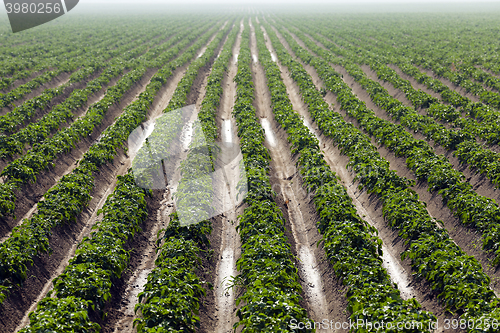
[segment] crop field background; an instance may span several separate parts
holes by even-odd
[[[422,10],[384,12],[365,8],[354,14],[342,7],[322,10],[231,5],[224,9],[151,13],[130,10],[117,14],[77,13],[13,35],[5,17],[0,22],[0,332],[500,332],[500,59],[500,7],[461,5],[453,9],[441,4],[428,13]],[[224,182],[210,177],[211,173],[227,163],[220,147],[239,147],[241,160],[225,168]],[[142,148],[133,149],[129,136],[139,130],[150,133]],[[152,172],[169,183],[147,189]],[[146,163],[152,157],[164,161],[153,165]],[[165,157],[170,150],[178,152],[174,157]]]

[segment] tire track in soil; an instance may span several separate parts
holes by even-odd
[[[254,62],[252,66],[253,79],[255,83],[256,97],[254,105],[260,118],[266,134],[266,147],[270,150],[271,160],[270,180],[274,191],[278,193],[277,202],[284,214],[286,221],[287,236],[292,245],[293,254],[297,257],[296,265],[298,270],[304,295],[303,305],[308,311],[309,317],[316,322],[320,322],[325,319],[335,322],[348,322],[348,316],[343,310],[347,308],[346,289],[334,275],[333,270],[329,264],[322,246],[317,246],[321,238],[315,225],[319,218],[316,213],[310,194],[305,191],[299,174],[295,167],[297,156],[293,157],[289,154],[290,150],[285,131],[281,129],[275,120],[271,107],[271,101],[264,70],[261,65]],[[257,50],[255,32],[252,27],[251,46],[252,54],[257,54]],[[289,82],[283,80],[288,89]],[[334,330],[325,330],[329,332]]]
[[[143,229],[143,233],[134,237],[134,244],[130,246],[134,251],[127,269],[114,293],[108,309],[109,314],[105,322],[100,322],[102,327],[101,333],[109,333],[136,332],[132,322],[136,316],[134,309],[138,301],[138,294],[143,291],[149,273],[154,269],[157,256],[156,249],[156,241],[159,230],[168,226],[169,216],[175,209],[174,201],[172,195],[176,191],[176,186],[171,186],[172,183],[178,184],[180,177],[180,162],[186,158],[188,150],[186,148],[191,141],[192,125],[197,117],[197,112],[190,112],[188,121],[179,135],[179,140],[174,141],[174,150],[181,152],[176,160],[167,162],[166,167],[175,171],[166,190],[155,190],[155,210],[149,211],[147,224]],[[179,83],[183,77],[189,65],[185,64],[184,66],[176,70],[166,86],[157,94],[158,103],[148,115],[147,120],[156,119],[168,105]],[[207,64],[201,71],[203,73],[198,75],[187,98],[187,105],[195,104],[195,110],[199,110],[204,93],[210,68]],[[135,238],[141,239],[135,242]],[[213,38],[206,44],[212,42]]]
[[[222,201],[217,204],[225,208],[229,206],[234,208],[221,214],[219,219],[214,221],[211,242],[215,255],[218,259],[215,271],[216,275],[214,286],[215,306],[209,315],[213,318],[213,331],[219,333],[227,333],[232,332],[232,328],[236,321],[235,289],[230,288],[230,278],[237,275],[236,261],[241,255],[241,247],[239,235],[236,230],[237,222],[237,216],[243,213],[244,205],[236,206],[236,194],[232,190],[240,178],[238,165],[235,169],[227,169],[227,178],[232,184],[213,184],[220,187],[217,191],[222,197],[213,199]],[[232,50],[233,56],[226,71],[226,75],[222,82],[223,91],[216,121],[218,125],[219,136],[222,142],[227,142],[239,146],[239,140],[236,131],[237,127],[232,112],[236,96],[236,85],[234,78],[237,72],[237,56],[241,44],[242,24],[241,20],[239,34]],[[217,165],[221,163],[219,158]],[[214,246],[219,243],[219,247]]]
[[[133,321],[136,317],[134,309],[138,301],[138,294],[143,291],[144,286],[147,282],[147,277],[155,266],[155,261],[157,257],[156,248],[157,235],[159,230],[168,226],[169,219],[169,215],[174,212],[174,201],[172,195],[176,190],[170,186],[165,190],[155,190],[155,201],[157,202],[155,210],[148,212],[148,222],[141,234],[136,236],[141,239],[132,247],[134,251],[127,269],[127,272],[121,280],[120,289],[113,293],[113,297],[106,322],[101,323],[103,333],[112,332],[137,332],[133,327]],[[188,65],[186,65],[174,75],[174,79],[167,83],[167,86],[160,98],[159,104],[148,118],[152,119],[160,115],[167,106],[179,82],[185,74]],[[172,182],[178,183],[180,176],[178,169],[180,165],[180,160],[185,157],[186,153],[180,147],[181,143],[180,140],[176,144],[176,151],[181,151],[180,158],[175,161],[170,161],[165,167],[176,169]],[[189,126],[185,126],[180,134],[180,137],[186,136]]]
[[[404,242],[398,235],[398,231],[390,228],[385,221],[382,212],[382,202],[374,195],[358,189],[359,182],[354,180],[355,174],[348,171],[347,166],[350,157],[342,154],[331,139],[322,134],[308,112],[308,108],[301,99],[299,88],[291,78],[287,69],[280,65],[285,84],[294,107],[304,119],[304,123],[318,139],[323,153],[328,164],[336,174],[340,176],[341,180],[353,202],[359,215],[378,230],[378,236],[383,242],[383,265],[387,270],[394,282],[398,284],[398,288],[401,292],[403,298],[407,299],[413,297],[420,303],[423,309],[434,313],[441,323],[445,319],[459,318],[448,315],[439,303],[426,280],[418,280],[412,274],[412,269],[409,259],[401,260],[399,255],[406,250]],[[338,112],[343,116],[345,120],[357,125],[357,121],[353,118],[348,118],[337,102],[335,95],[329,91],[324,100],[331,106],[331,110]],[[317,88],[321,88],[325,86],[312,66],[306,65],[297,59],[311,76]],[[400,164],[396,167],[394,161],[395,159],[388,156],[378,148],[380,154],[390,162],[391,168],[401,175]],[[290,54],[294,55],[287,44],[278,33],[279,38]],[[351,83],[346,81],[355,93],[354,88]],[[432,216],[436,217],[433,212],[429,211]],[[268,43],[268,48],[272,47]],[[451,330],[446,332],[455,332]]]
[[[443,226],[447,231],[451,239],[467,254],[474,257],[481,265],[483,270],[491,279],[490,287],[498,297],[500,294],[500,267],[492,267],[490,263],[494,256],[482,250],[482,239],[480,234],[478,234],[475,228],[464,226],[459,220],[443,202],[441,196],[436,192],[429,192],[427,189],[427,182],[417,180],[413,172],[406,167],[406,158],[402,157],[396,157],[393,152],[389,150],[384,146],[377,144],[376,139],[372,138],[372,143],[377,149],[382,157],[389,161],[392,169],[397,171],[398,175],[415,180],[417,184],[411,188],[419,195],[420,201],[425,202],[427,206],[427,210],[431,216],[443,222]],[[343,80],[350,86],[354,93],[358,98],[366,103],[367,107],[373,110],[378,117],[389,120],[387,117],[384,117],[385,112],[375,105],[367,93],[342,67],[330,64],[335,70],[343,75]],[[336,104],[335,109],[343,116],[345,120],[351,122],[364,133],[368,135],[361,127],[356,119],[350,116]],[[439,146],[435,148],[437,154],[442,154],[447,157],[451,156],[452,152],[448,152]],[[478,179],[478,185],[482,182],[489,181],[486,177],[476,175],[467,180]],[[312,69],[310,69],[312,74],[317,77],[317,73]],[[489,190],[493,193],[498,193],[498,191]],[[318,41],[317,45],[323,47]],[[463,165],[458,170],[462,171]],[[417,137],[417,139],[423,139],[423,137]],[[485,194],[478,191],[479,194]],[[476,190],[477,183],[474,189]]]

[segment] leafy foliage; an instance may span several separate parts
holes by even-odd
[[[248,179],[248,194],[244,201],[248,206],[240,217],[238,228],[242,245],[242,254],[236,265],[240,273],[232,282],[237,286],[244,288],[244,293],[237,299],[237,304],[243,303],[237,312],[240,321],[235,324],[234,329],[243,326],[242,332],[293,332],[298,331],[290,325],[293,321],[305,323],[310,323],[306,311],[300,305],[302,290],[290,246],[284,232],[284,220],[281,212],[274,200],[274,196],[268,175],[270,156],[264,145],[264,132],[255,113],[255,109],[252,104],[254,100],[254,86],[252,80],[249,28],[245,26],[241,41],[241,47],[238,57],[238,71],[234,79],[237,84],[237,95],[233,111],[237,124],[245,171]]]
[[[336,176],[323,158],[317,140],[304,124],[298,113],[294,111],[281,78],[281,74],[277,64],[272,61],[270,54],[266,47],[262,33],[257,34],[259,50],[259,59],[264,65],[274,113],[276,119],[288,134],[288,139],[292,144],[291,151],[299,153],[298,165],[305,184],[314,194],[313,200],[320,218],[316,225],[323,236],[322,240],[326,254],[336,273],[349,288],[347,295],[348,299],[348,309],[354,322],[359,319],[375,322],[380,321],[396,323],[401,322],[419,322],[425,327],[429,327],[429,323],[436,320],[431,313],[420,310],[420,305],[414,299],[406,301],[402,299],[399,292],[392,282],[387,272],[382,266],[382,240],[375,235],[376,229],[365,222],[358,214],[345,188],[338,181]],[[288,53],[279,41],[269,25],[265,27],[281,63],[288,67],[291,75],[299,86],[302,95],[311,113],[317,113],[328,111],[328,106],[322,99],[322,95],[315,87],[310,76]],[[369,145],[369,141],[360,138],[357,144]],[[310,142],[306,146],[303,142]]]
[[[325,135],[332,137],[343,153],[349,156],[350,160],[349,164],[361,182],[370,192],[377,193],[382,200],[384,217],[392,227],[399,230],[399,234],[409,246],[403,255],[412,259],[412,267],[430,282],[432,289],[439,293],[438,297],[450,311],[463,310],[465,319],[488,314],[496,318],[498,311],[498,300],[489,287],[490,279],[482,270],[480,265],[474,258],[467,255],[453,242],[445,230],[439,227],[429,215],[423,203],[418,200],[418,195],[409,187],[412,183],[398,176],[390,170],[388,162],[380,156],[368,137],[343,120],[341,116],[325,108],[312,108],[308,102],[311,114]],[[350,115],[357,119],[363,128],[384,143],[398,155],[407,155],[411,168],[425,173],[427,164],[438,175],[430,181],[431,186],[438,189],[447,187],[446,179],[460,177],[455,173],[439,175],[449,168],[443,167],[443,158],[431,159],[425,142],[415,140],[399,126],[394,125],[375,116],[371,110],[353,94],[350,88],[325,60],[311,55],[307,58],[302,56],[307,52],[283,32],[291,46],[299,57],[313,65],[328,89],[335,93],[342,107]],[[307,38],[301,32],[297,35],[312,50],[326,59],[333,59],[332,55]],[[312,36],[328,43],[320,36],[309,31]],[[432,257],[426,249],[437,249]],[[317,91],[316,100],[320,103],[321,95]],[[312,81],[308,84],[310,90],[315,89]],[[468,187],[453,186],[458,191]],[[477,209],[491,206],[478,204]],[[471,281],[471,283],[463,282],[457,287],[458,281]],[[302,67],[297,63],[296,68]],[[418,159],[418,163],[411,164]],[[476,211],[468,209],[472,213]]]

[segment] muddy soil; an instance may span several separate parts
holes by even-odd
[[[321,244],[321,237],[315,225],[319,220],[310,194],[306,190],[300,175],[295,167],[299,155],[291,155],[286,133],[275,120],[271,108],[271,98],[267,85],[264,70],[260,64],[252,64],[252,69],[256,90],[256,96],[255,105],[266,134],[266,146],[269,150],[271,155],[271,166],[270,177],[274,192],[278,193],[278,203],[285,216],[288,238],[291,243],[293,253],[298,259],[296,263],[304,292],[304,306],[307,310],[310,318],[317,323],[325,319],[341,322],[348,322],[348,316],[346,312],[341,310],[346,308],[347,302],[345,295],[346,289],[336,277]],[[284,71],[283,67],[279,65],[282,72],[282,77],[289,93],[295,110],[299,107],[300,95],[291,90],[290,79]],[[252,34],[252,53],[257,53],[254,34]]]
[[[243,213],[244,205],[237,205],[237,193],[233,190],[239,177],[239,168],[226,168],[229,184],[219,183],[213,185],[219,187],[218,192],[222,196],[214,199],[222,201],[217,205],[224,207],[235,207],[219,215],[219,219],[214,221],[211,237],[211,243],[214,254],[218,259],[214,272],[216,276],[214,280],[214,307],[205,313],[211,321],[201,327],[201,331],[208,331],[221,333],[232,332],[232,328],[236,321],[235,289],[230,288],[232,277],[237,276],[236,261],[241,255],[241,248],[240,239],[236,229],[238,222],[237,216]],[[240,48],[242,30],[240,21],[240,31],[232,50],[233,56],[227,70],[226,75],[222,82],[223,91],[216,121],[219,129],[219,138],[224,142],[239,145],[235,120],[232,116],[232,111],[236,96],[236,85],[234,78],[237,72],[236,58]],[[218,160],[217,165],[223,162]]]

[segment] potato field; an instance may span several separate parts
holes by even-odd
[[[0,26],[0,332],[40,333],[149,332],[500,332],[500,94],[499,27],[497,14],[287,14],[248,9],[224,13],[111,16],[74,16],[14,34],[4,21]],[[226,161],[228,147],[239,153],[237,162]],[[143,136],[137,147],[132,147],[134,135]],[[210,176],[223,169],[222,182]]]

